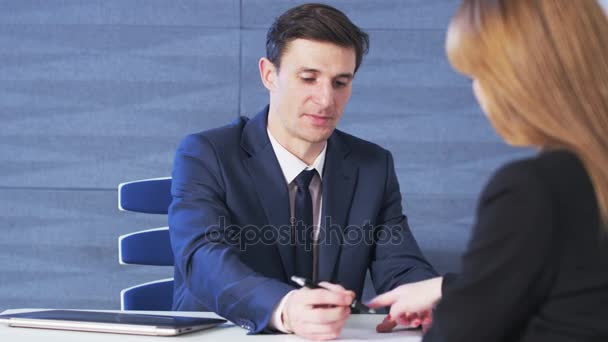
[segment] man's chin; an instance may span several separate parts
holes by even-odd
[[[327,130],[312,132],[307,133],[309,134],[303,134],[302,137],[305,140],[311,143],[321,143],[327,141],[332,134],[335,129],[336,128],[332,128]]]

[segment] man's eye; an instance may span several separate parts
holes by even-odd
[[[335,81],[335,86],[339,88],[347,86],[347,83],[345,82],[339,81]]]
[[[305,82],[307,83],[311,83],[315,82],[316,79],[314,78],[310,78],[302,77],[304,78],[300,78]]]

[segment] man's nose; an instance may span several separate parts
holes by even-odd
[[[324,108],[331,107],[334,103],[334,90],[333,85],[329,82],[324,82],[318,85],[317,93],[315,98],[317,103]]]

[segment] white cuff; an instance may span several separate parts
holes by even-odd
[[[284,296],[275,308],[272,314],[271,322],[269,323],[270,327],[284,333],[291,333],[291,331],[288,331],[284,325],[282,319],[282,312],[288,297],[296,290],[292,290]]]

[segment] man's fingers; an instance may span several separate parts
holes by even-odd
[[[367,306],[371,308],[378,308],[382,307],[391,306],[398,298],[398,297],[393,291],[389,291],[372,299],[368,304],[367,302]]]
[[[346,291],[346,289],[342,286],[338,284],[334,284],[329,282],[324,281],[319,283],[318,282],[318,286],[332,291],[337,292]]]
[[[310,311],[310,315],[307,315],[305,320],[307,323],[318,324],[328,324],[336,322],[345,321],[350,315],[350,307],[344,306],[337,306],[329,308],[314,308]]]
[[[337,338],[350,314],[350,304],[353,298],[345,291],[336,292],[326,289],[310,289],[304,288],[296,291],[293,295],[288,298],[288,302],[285,306],[290,327],[297,335],[314,340],[325,340]]]
[[[354,297],[347,293],[343,292],[336,292],[325,289],[315,289],[307,292],[305,298],[303,298],[303,303],[310,306],[317,305],[326,305],[345,306],[349,306],[352,302]]]
[[[341,293],[345,293],[350,295],[354,297],[355,295],[354,291],[347,290],[342,286],[338,284],[335,284],[327,282],[320,282],[318,285],[321,287],[331,291]]]

